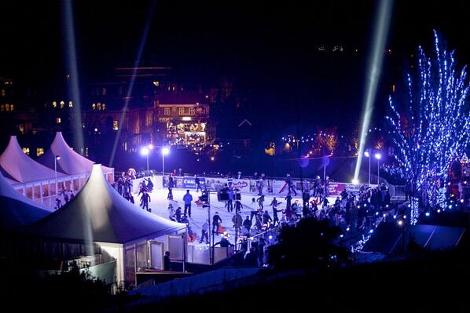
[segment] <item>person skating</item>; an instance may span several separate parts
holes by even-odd
[[[277,206],[281,204],[281,202],[277,201],[276,197],[274,197],[270,205],[271,207],[272,205],[273,215],[273,225],[276,226],[279,222],[278,214],[276,214],[283,211],[281,210],[279,210]]]
[[[187,214],[190,218],[191,216],[191,203],[193,199],[192,195],[191,195],[189,190],[187,190],[186,193],[183,198],[184,204],[184,214]]]
[[[143,208],[141,209],[145,209],[149,212],[151,212],[151,209],[149,209],[149,203],[151,200],[149,194],[146,192],[144,192],[141,197],[140,206]]]
[[[207,219],[202,226],[200,242],[201,244],[204,240],[205,238],[205,243],[208,244],[209,244],[208,234],[209,226]]]
[[[214,217],[213,215],[212,227],[213,225],[212,233],[214,234],[218,233],[218,228],[222,221],[221,217],[220,217],[218,212],[215,212]]]
[[[249,216],[246,216],[246,218],[243,222],[243,227],[246,232],[246,235],[249,236],[250,234],[251,227],[252,225],[252,221],[251,221]]]
[[[257,200],[259,207],[260,210],[263,210],[264,208],[264,199],[265,201],[264,195],[261,195]]]
[[[243,208],[243,205],[242,205],[240,200],[236,200],[235,203],[235,209],[236,213],[240,213],[242,208]]]

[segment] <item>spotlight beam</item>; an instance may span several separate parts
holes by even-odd
[[[120,118],[119,126],[114,143],[109,163],[109,166],[112,167],[114,160],[117,147],[120,140],[122,128],[126,115],[130,98],[132,94],[133,89],[137,72],[137,69],[140,64],[141,59],[144,48],[147,40],[148,34],[155,10],[156,4],[156,0],[151,2],[146,21],[145,27],[142,36],[140,44],[138,49],[136,58],[134,62],[133,71],[129,85],[128,91],[126,96],[125,101]]]
[[[73,102],[72,113],[72,117],[71,121],[72,125],[73,142],[75,147],[78,151],[82,151],[84,148],[82,122],[81,113],[81,109],[79,79],[77,64],[75,38],[74,21],[72,0],[65,0],[63,8],[63,20],[65,31],[65,45],[64,50],[66,53],[66,60],[67,62],[66,67],[70,76],[67,76],[67,79],[70,79],[70,84],[68,92]]]
[[[358,180],[359,173],[364,152],[365,143],[372,113],[377,90],[377,86],[380,78],[387,35],[388,33],[393,6],[393,0],[381,0],[376,21],[375,22],[375,30],[373,38],[373,47],[371,51],[371,57],[367,74],[367,81],[365,97],[364,98],[362,123],[360,137],[358,156],[354,173],[354,179]]]

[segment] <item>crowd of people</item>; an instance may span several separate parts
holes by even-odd
[[[319,177],[311,179],[305,179],[303,189],[295,186],[291,177],[287,175],[285,179],[285,186],[280,190],[284,195],[272,198],[267,204],[263,190],[269,192],[269,188],[264,188],[265,175],[259,175],[257,181],[256,190],[257,195],[251,199],[251,206],[242,204],[240,191],[230,178],[218,193],[224,195],[224,207],[232,216],[231,220],[224,223],[232,223],[236,235],[237,245],[246,251],[246,263],[263,265],[264,251],[268,244],[276,242],[260,234],[268,233],[273,234],[286,225],[293,225],[305,217],[312,217],[319,220],[325,220],[333,225],[341,228],[343,232],[353,231],[365,232],[377,224],[378,218],[392,209],[390,193],[387,187],[383,184],[377,187],[361,186],[358,192],[343,190],[333,203],[329,194],[329,178],[323,179]],[[173,221],[187,224],[189,241],[209,244],[210,234],[219,240],[215,244],[225,247],[232,245],[220,214],[216,211],[210,220],[205,220],[201,226],[201,232],[197,234],[192,230],[190,221],[193,201],[198,205],[204,204],[200,197],[194,197],[188,189],[182,198],[182,206],[178,205],[173,196],[173,189],[175,185],[174,177],[169,174],[167,183],[168,193],[168,218]],[[149,206],[153,184],[150,179],[143,179],[139,185],[140,206],[151,213]],[[132,190],[132,177],[124,174],[116,183],[117,190],[125,198],[133,203]],[[204,193],[196,176],[197,191]],[[246,244],[250,238],[250,245]]]
[[[56,210],[60,208],[66,204],[70,201],[75,197],[75,195],[72,190],[67,190],[61,189],[63,190],[60,190],[55,200],[56,202],[55,208]]]

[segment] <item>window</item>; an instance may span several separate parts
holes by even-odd
[[[5,97],[6,95],[6,90],[5,89],[1,89],[1,94],[0,92],[1,96]]]
[[[101,91],[102,91],[101,95],[105,96],[107,92],[107,89],[103,87]]]
[[[56,124],[60,124],[61,123],[61,119],[62,118],[58,117],[56,119]]]
[[[72,108],[73,106],[72,100],[71,102],[70,100],[68,104],[69,108]]]
[[[94,102],[92,105],[92,109],[95,110],[96,109],[96,105]]]
[[[38,157],[44,154],[44,148],[37,148],[36,150],[36,154]]]
[[[58,102],[54,101],[53,100],[52,105],[55,109],[57,107],[57,103]]]
[[[164,108],[164,115],[166,116],[170,116],[171,115],[171,111],[170,108]]]
[[[102,110],[104,111],[106,108],[106,106],[104,102],[102,105]]]
[[[1,112],[5,111],[5,105],[3,104],[1,105],[0,106],[0,110]]]
[[[23,147],[22,150],[25,154],[29,155],[30,151],[29,147]]]
[[[190,111],[189,115],[194,116],[195,114],[195,109],[194,108],[190,108]]]
[[[118,130],[119,129],[119,125],[117,120],[113,120],[113,130]]]
[[[66,102],[62,101],[60,103],[60,108],[62,109],[64,107],[65,103]]]
[[[25,128],[24,124],[19,124],[18,127],[20,133],[23,134],[24,134],[25,130]]]
[[[15,108],[13,104],[10,104],[10,111],[14,111],[14,107]]]
[[[185,115],[185,111],[184,108],[179,108],[179,115]]]
[[[153,119],[152,113],[150,112],[149,111],[146,115],[146,125],[147,127],[152,125]]]

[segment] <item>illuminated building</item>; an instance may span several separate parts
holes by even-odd
[[[158,128],[162,135],[171,145],[184,146],[188,147],[194,150],[200,150],[206,146],[213,138],[212,133],[209,128],[210,112],[209,105],[201,103],[197,101],[197,95],[185,96],[184,97],[167,95],[167,96],[157,98],[155,102],[155,107],[157,115]]]

